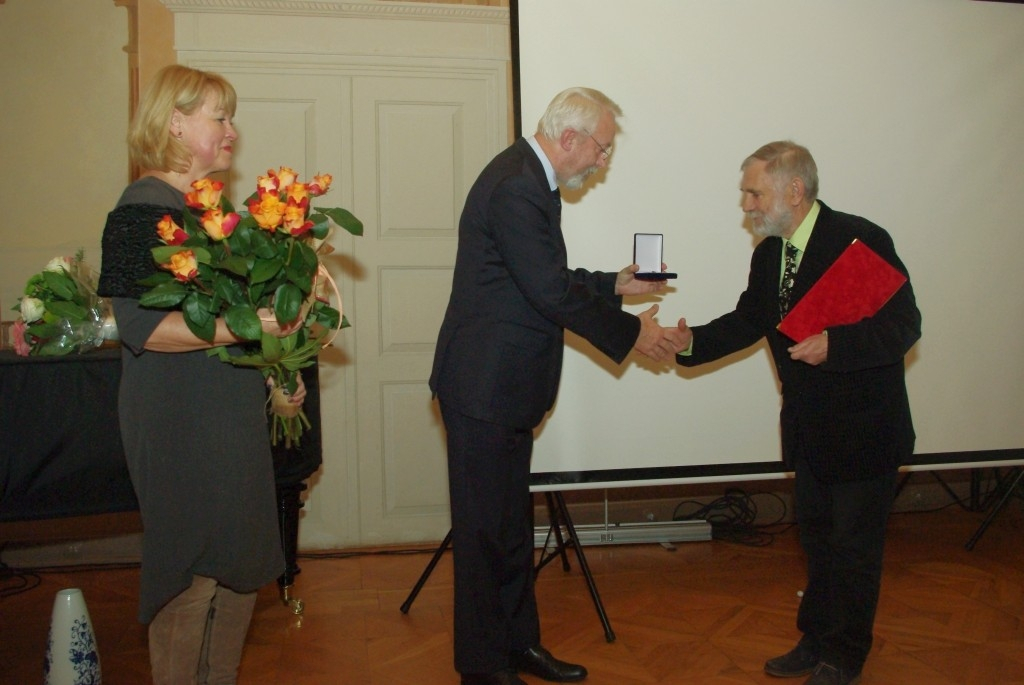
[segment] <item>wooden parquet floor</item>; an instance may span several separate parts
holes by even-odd
[[[542,569],[537,584],[544,644],[559,657],[587,665],[590,685],[730,685],[786,682],[762,674],[763,660],[789,649],[798,636],[793,623],[804,570],[795,529],[787,529],[763,547],[719,541],[679,543],[673,552],[656,545],[584,547],[616,639],[608,643],[574,556],[568,573],[556,562]],[[964,547],[984,515],[952,507],[933,513],[895,514],[891,520],[875,645],[864,673],[863,685],[971,685],[1024,683],[1024,510],[1016,500],[1004,510],[971,552]],[[240,683],[255,685],[456,685],[451,642],[451,556],[446,553],[406,615],[398,610],[431,556],[427,553],[395,553],[391,550],[336,558],[302,557],[294,594],[305,601],[305,614],[296,617],[281,602],[275,585],[261,591],[240,674]],[[84,591],[97,636],[105,685],[147,683],[146,633],[135,619],[138,569],[43,572],[39,587],[0,600],[0,682],[12,685],[40,684],[53,593],[64,587],[80,587]]]

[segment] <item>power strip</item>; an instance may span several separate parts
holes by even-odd
[[[711,525],[702,519],[692,521],[645,522],[618,524],[587,524],[574,526],[581,546],[621,544],[639,544],[650,543],[668,545],[673,542],[706,541],[713,539]],[[556,542],[554,534],[549,537],[550,527],[535,527],[535,548],[542,548],[546,545],[553,548]],[[568,532],[563,525],[561,532],[563,540],[568,541]]]

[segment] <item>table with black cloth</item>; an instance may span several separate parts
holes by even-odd
[[[134,511],[139,508],[129,477],[118,426],[117,397],[121,371],[120,350],[117,346],[61,357],[19,357],[10,350],[0,350],[0,522],[37,520]],[[322,458],[322,444],[318,374],[316,364],[302,371],[308,392],[303,408],[312,425],[303,434],[300,445],[289,450],[278,444],[273,450],[282,541],[287,567],[279,582],[283,597],[298,614],[302,604],[289,599],[288,592],[299,569],[296,562],[299,511],[306,480],[319,468]]]

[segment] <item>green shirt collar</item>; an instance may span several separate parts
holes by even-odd
[[[815,200],[810,210],[789,240],[801,253],[805,251],[814,226],[820,212],[820,204]]]

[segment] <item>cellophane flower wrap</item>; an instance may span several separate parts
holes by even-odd
[[[333,222],[354,235],[362,235],[362,223],[343,208],[311,208],[310,200],[329,191],[332,175],[318,175],[305,184],[286,166],[257,178],[257,190],[245,202],[246,208],[237,211],[223,194],[223,182],[207,179],[196,180],[187,196],[182,227],[166,214],[155,228],[164,244],[151,250],[159,271],[140,283],[150,289],[139,300],[144,307],[180,309],[188,327],[198,338],[213,342],[217,318],[222,316],[229,330],[242,341],[232,352],[222,345],[208,351],[226,363],[260,369],[272,390],[295,393],[300,369],[308,367],[337,330],[349,325],[342,313],[332,305],[324,282],[331,280],[320,259],[332,250],[326,242]],[[286,446],[298,445],[304,429],[311,425],[302,410],[284,403],[278,410],[267,399],[271,410],[271,438],[274,445],[283,440]],[[302,327],[282,339],[262,332],[260,309],[269,309],[282,327],[302,317]]]
[[[104,325],[107,312],[106,302],[96,294],[97,274],[84,260],[84,251],[80,250],[73,256],[53,257],[42,271],[29,278],[24,289],[24,295],[13,309],[19,312],[20,316],[11,329],[15,351],[20,355],[57,356],[92,350],[101,345],[104,339]]]

